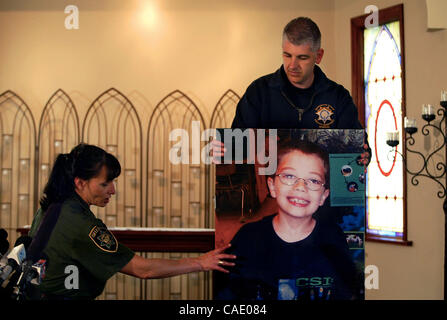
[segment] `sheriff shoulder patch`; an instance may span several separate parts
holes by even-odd
[[[116,252],[118,248],[118,244],[116,239],[113,235],[107,228],[103,227],[94,226],[91,230],[89,234],[89,236],[96,246],[102,250],[108,252],[112,252],[110,253]]]

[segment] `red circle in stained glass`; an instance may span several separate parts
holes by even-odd
[[[378,156],[377,139],[377,132],[379,116],[383,106],[388,105],[392,112],[393,118],[394,118],[395,128],[397,131],[397,122],[393,106],[392,105],[387,99],[383,100],[378,110],[375,123],[375,129],[374,133],[375,135],[374,139],[375,147],[375,153],[377,161],[377,164],[380,171],[384,176],[389,176],[391,173],[393,169],[396,162],[397,150],[396,148],[395,153],[392,165],[390,170],[386,172],[382,169]]]

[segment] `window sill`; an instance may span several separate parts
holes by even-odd
[[[406,246],[412,246],[413,244],[413,242],[411,241],[400,239],[385,237],[377,236],[373,236],[367,235],[366,237],[366,241],[369,242],[375,242],[391,244]]]

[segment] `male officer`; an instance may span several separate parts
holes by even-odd
[[[348,91],[342,86],[327,78],[318,65],[324,56],[324,50],[320,47],[321,41],[321,34],[317,25],[310,18],[300,17],[289,22],[284,29],[282,47],[283,65],[275,72],[257,79],[250,85],[237,106],[236,114],[232,124],[232,128],[301,128],[305,129],[322,128],[345,129],[357,129],[362,127],[358,120],[357,109]]]
[[[282,47],[283,64],[276,72],[264,76],[252,82],[239,102],[231,128],[283,128],[316,129],[320,128],[335,129],[361,129],[357,109],[348,91],[342,86],[327,78],[318,65],[323,57],[324,51],[321,47],[321,34],[317,25],[310,18],[300,17],[292,20],[284,27]],[[214,157],[222,156],[225,151],[221,142],[214,140],[213,145],[213,153]],[[364,165],[369,163],[371,153],[368,145],[364,144],[366,152],[362,155]]]

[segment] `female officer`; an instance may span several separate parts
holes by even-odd
[[[40,287],[43,297],[49,299],[94,299],[102,292],[108,279],[116,273],[120,272],[143,279],[168,277],[191,272],[213,270],[229,272],[221,266],[233,266],[235,263],[223,261],[223,259],[234,259],[235,256],[222,253],[228,246],[217,249],[195,258],[185,258],[178,260],[156,259],[146,259],[137,255],[127,247],[119,243],[101,220],[96,218],[89,208],[91,204],[105,208],[115,191],[114,180],[119,176],[121,169],[119,162],[114,156],[93,145],[79,144],[68,154],[61,154],[57,157],[40,203],[41,207],[36,214],[31,227],[30,236],[34,237],[47,210],[51,204],[61,203],[61,212],[43,252],[47,259],[46,275]],[[67,285],[67,270],[78,269],[78,284]]]

